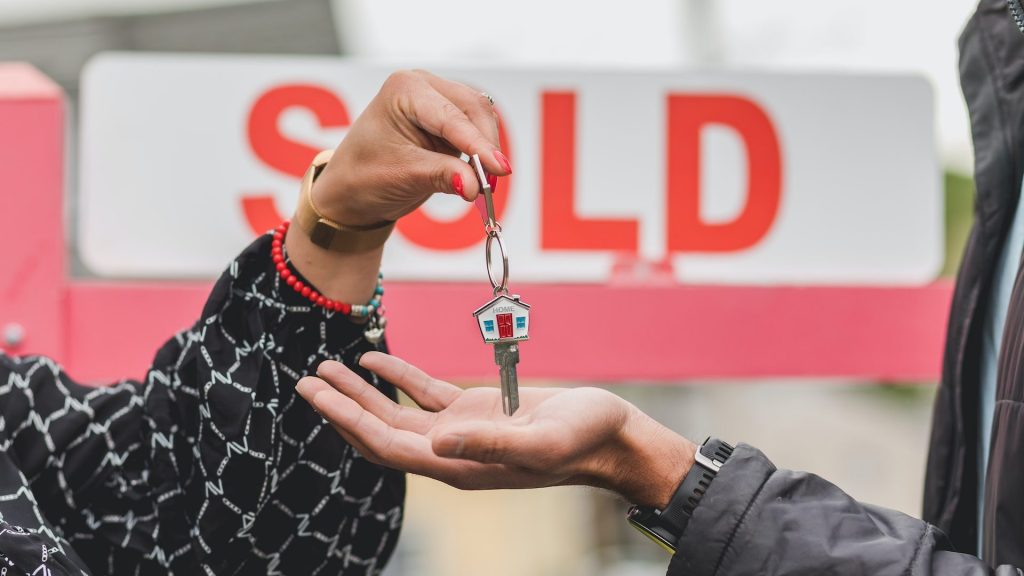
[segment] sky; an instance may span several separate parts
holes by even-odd
[[[857,3],[815,0],[638,0],[630,3],[587,0],[518,0],[514,2],[437,0],[332,0],[345,50],[361,57],[403,61],[559,67],[686,69],[707,67],[762,71],[857,72],[924,75],[934,86],[938,150],[947,167],[969,173],[972,160],[966,113],[959,90],[956,69],[956,39],[975,3],[964,1],[895,2],[891,0],[862,0]],[[118,14],[242,2],[238,0],[1,0],[0,25],[103,14]]]

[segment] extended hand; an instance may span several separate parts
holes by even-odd
[[[317,377],[300,379],[296,390],[366,458],[383,465],[438,479],[461,489],[530,488],[564,484],[583,484],[613,489],[638,504],[664,505],[692,463],[694,445],[663,427],[618,396],[597,388],[520,388],[521,407],[512,418],[503,416],[500,393],[496,388],[473,388],[465,390],[431,377],[400,359],[373,351],[362,356],[361,365],[389,381],[410,396],[423,410],[397,405],[340,363],[329,361],[320,365]]]

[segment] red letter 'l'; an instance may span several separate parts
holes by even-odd
[[[542,98],[542,213],[541,244],[544,249],[587,250],[611,250],[636,252],[638,242],[637,221],[628,219],[583,219],[576,215],[574,207],[575,183],[575,94],[571,92],[564,93],[546,92]]]

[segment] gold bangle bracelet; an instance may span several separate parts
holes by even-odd
[[[313,184],[333,155],[333,151],[327,149],[317,155],[303,177],[300,188],[300,200],[295,216],[295,222],[307,235],[315,245],[326,250],[342,253],[354,253],[367,251],[378,248],[385,243],[394,226],[394,221],[386,221],[368,226],[347,226],[334,221],[323,215],[315,206],[312,196]]]

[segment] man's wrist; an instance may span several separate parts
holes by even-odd
[[[606,480],[607,486],[634,504],[662,509],[666,506],[685,476],[693,465],[697,445],[662,425],[637,409],[633,408],[633,414],[627,420],[621,432],[619,456],[613,460],[613,465]]]

